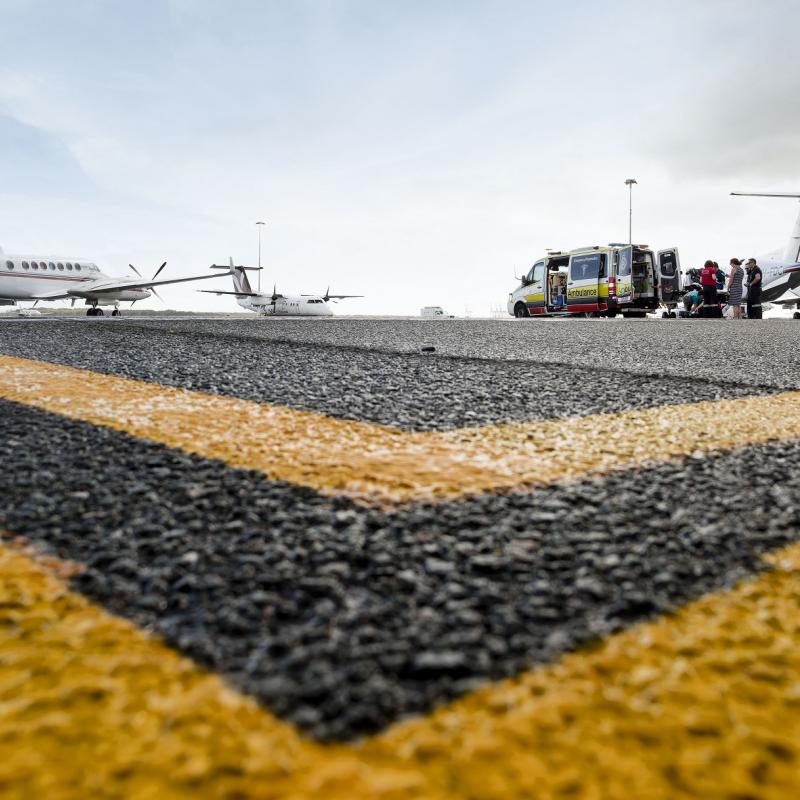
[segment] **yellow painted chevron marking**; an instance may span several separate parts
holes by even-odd
[[[724,594],[706,597],[670,617],[635,627],[592,649],[567,656],[555,664],[488,687],[419,719],[406,722],[358,745],[323,746],[302,740],[297,732],[125,621],[110,616],[68,590],[61,579],[29,556],[0,545],[0,795],[11,798],[167,800],[196,797],[351,800],[558,798],[759,798],[781,800],[800,795],[800,544],[775,557],[775,569]]]
[[[0,397],[75,419],[105,426],[207,458],[217,458],[231,466],[263,471],[270,479],[286,481],[332,495],[343,494],[362,502],[390,505],[420,499],[445,499],[485,492],[555,484],[700,453],[800,437],[800,392],[667,406],[601,415],[477,427],[441,432],[406,432],[375,424],[335,419],[320,414],[202,393],[9,356],[0,356]],[[728,424],[731,419],[747,420],[747,425]]]
[[[589,650],[568,655],[555,664],[488,687],[420,719],[401,724],[363,746],[361,756],[392,766],[399,761],[425,776],[426,796],[483,800],[505,798],[605,798],[663,800],[677,798],[752,798],[781,800],[800,796],[800,544],[772,557],[775,570],[723,594],[707,596],[671,616],[630,629]]]

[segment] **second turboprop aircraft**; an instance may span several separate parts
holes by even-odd
[[[274,285],[272,293],[253,292],[246,271],[258,271],[259,267],[246,267],[234,264],[231,257],[229,267],[212,265],[212,269],[228,269],[233,279],[234,291],[202,290],[198,291],[220,295],[230,295],[236,297],[238,304],[245,309],[269,316],[333,316],[333,312],[329,305],[329,301],[350,298],[364,297],[360,295],[331,295],[328,289],[324,295],[286,295],[278,293]]]

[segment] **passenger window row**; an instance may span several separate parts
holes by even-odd
[[[77,262],[51,262],[21,261],[20,265],[15,264],[13,260],[6,260],[6,267],[9,271],[13,271],[18,266],[27,271],[33,270],[50,271],[81,271],[98,272],[98,268],[94,264],[82,265]]]

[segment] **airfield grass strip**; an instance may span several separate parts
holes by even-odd
[[[323,414],[202,393],[9,356],[0,356],[0,397],[72,418],[103,426],[241,468],[262,471],[268,478],[308,487],[328,495],[345,495],[361,503],[388,507],[412,501],[443,500],[482,493],[556,484],[713,451],[800,437],[800,392],[674,405],[582,417],[487,426],[439,432],[406,432],[375,424],[329,418]],[[747,419],[748,427],[730,424],[732,419]]]
[[[40,562],[31,554],[0,545],[0,793],[5,797],[102,798],[321,798],[332,800],[435,798],[485,800],[513,797],[668,798],[794,797],[800,792],[800,544],[772,556],[773,569],[727,592],[697,600],[676,614],[617,634],[597,647],[569,655],[554,664],[484,688],[429,715],[403,723],[357,745],[323,746],[302,740],[295,731],[129,623],[109,615],[67,589],[56,561]]]

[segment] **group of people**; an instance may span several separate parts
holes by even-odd
[[[761,295],[763,275],[754,258],[749,259],[743,264],[739,258],[731,258],[730,263],[730,271],[727,276],[715,261],[707,260],[701,271],[693,270],[689,273],[692,281],[686,288],[686,293],[683,298],[686,317],[695,315],[708,318],[723,316],[719,293],[724,290],[727,294],[726,304],[731,308],[734,319],[741,319],[741,309],[743,290],[747,287],[747,317],[751,319],[762,319]]]

